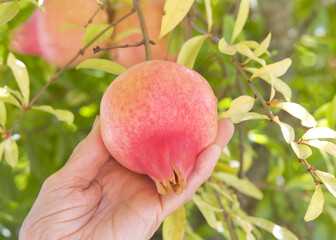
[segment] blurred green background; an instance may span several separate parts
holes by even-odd
[[[104,91],[116,76],[101,71],[69,69],[65,71],[47,90],[37,102],[41,105],[50,105],[55,108],[69,110],[75,114],[74,124],[70,125],[58,121],[54,116],[34,110],[29,111],[13,132],[20,137],[18,141],[20,155],[18,164],[13,168],[3,161],[0,164],[0,239],[17,239],[20,226],[37,196],[40,188],[45,179],[64,165],[74,148],[89,132],[96,116],[99,112],[99,104]],[[266,59],[269,63],[289,57],[294,61],[289,71],[283,78],[289,85],[293,92],[292,101],[300,104],[314,115],[320,126],[325,126],[335,129],[336,115],[336,32],[336,1],[332,0],[250,0],[250,14],[243,33],[238,38],[261,41],[272,31],[271,56]],[[247,176],[264,193],[264,198],[259,201],[237,193],[241,208],[248,214],[270,220],[289,229],[301,239],[328,240],[335,239],[336,211],[336,199],[327,191],[323,191],[326,201],[323,214],[314,221],[306,223],[303,218],[315,186],[305,167],[299,163],[289,145],[285,143],[279,129],[266,121],[252,121],[241,124]],[[226,110],[233,99],[246,91],[249,95],[254,96],[244,81],[240,85],[236,83],[236,70],[229,57],[222,55],[210,40],[206,40],[197,59],[194,69],[203,75],[209,82],[219,100],[219,112]],[[20,1],[21,9],[18,15],[7,24],[0,27],[0,81],[0,88],[6,85],[14,89],[18,88],[11,71],[5,63],[8,54],[9,32],[27,19],[34,9],[33,5],[25,1]],[[238,9],[238,0],[212,0],[214,19],[214,33],[220,36],[231,34],[232,28]],[[15,54],[17,58],[26,64],[31,82],[31,97],[36,94],[57,70],[42,59],[34,56]],[[186,205],[188,222],[197,236],[189,234],[185,239],[224,239],[224,235],[210,227],[192,202]],[[219,163],[229,172],[236,173],[241,148],[237,130],[229,146],[230,157],[224,154]],[[335,174],[336,160],[331,156],[314,149],[312,156],[308,160],[315,168]],[[194,4],[191,14],[192,23],[206,30],[204,2],[200,0]],[[174,31],[171,49],[172,53],[179,49],[185,38],[200,34],[194,30],[186,34],[183,24]],[[280,112],[279,117],[294,127],[298,137],[305,132],[296,119],[287,114]],[[11,126],[22,112],[11,105],[6,104],[8,115],[7,125]],[[269,86],[256,79],[255,84],[266,100],[269,96]],[[272,235],[266,232],[261,232],[264,239],[275,239]],[[152,238],[161,240],[161,228]],[[258,104],[257,112],[265,112]],[[102,58],[108,58],[106,53]]]

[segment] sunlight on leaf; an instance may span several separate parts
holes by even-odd
[[[290,143],[294,141],[295,135],[294,129],[289,125],[280,121],[277,115],[276,117],[275,115],[274,120],[278,125],[279,125],[283,136],[287,143]]]
[[[220,40],[218,44],[219,51],[223,53],[224,54],[230,55],[234,55],[236,53],[236,49],[235,46],[231,45],[228,44],[224,38],[220,39]]]
[[[251,49],[255,49],[259,47],[259,43],[255,41],[249,40],[245,40],[247,41],[242,41],[238,43],[245,45]]]
[[[19,153],[17,143],[11,138],[7,138],[9,139],[5,140],[5,159],[8,164],[12,167],[13,167],[17,164],[18,160]]]
[[[235,25],[233,31],[230,43],[233,43],[234,41],[238,36],[242,30],[244,26],[248,16],[249,10],[249,4],[250,6],[249,0],[241,0],[240,7],[239,5],[239,10]]]
[[[326,141],[314,140],[311,140],[307,141],[303,141],[303,143],[304,143],[311,146],[315,147],[319,149],[327,152],[336,157],[336,144]]]
[[[305,221],[307,222],[313,220],[319,216],[322,212],[323,211],[324,199],[323,192],[322,192],[320,184],[317,184],[316,187],[315,191],[312,197],[304,218]]]
[[[269,74],[273,74],[274,77],[279,77],[285,74],[290,66],[292,62],[292,60],[288,58],[284,59],[284,60],[262,67],[259,69],[252,75],[251,80],[258,77],[265,76],[269,76]]]
[[[0,26],[4,25],[5,24],[11,20],[13,18],[14,18],[19,11],[20,6],[17,0],[12,0],[14,1],[11,1],[3,3],[0,4]]]
[[[194,2],[194,0],[182,0],[184,1],[176,0],[167,0],[164,7],[164,13],[165,13],[162,18],[160,34],[160,38],[161,38],[176,27],[183,19],[186,16]]]
[[[244,113],[233,115],[230,119],[232,122],[236,124],[241,122],[244,121],[250,120],[263,119],[269,120],[269,117],[265,115],[262,115],[258,113],[252,112],[247,112],[249,113]]]
[[[211,31],[211,30],[213,22],[212,10],[211,5],[211,0],[206,0],[204,1],[205,5],[207,19],[208,29],[209,34]]]
[[[306,159],[310,156],[312,155],[312,151],[311,148],[306,145],[302,144],[299,144],[295,142],[292,142],[291,145],[293,149],[293,150],[300,160],[301,159]]]
[[[162,228],[162,234],[163,240],[182,240],[185,232],[186,222],[186,215],[184,206],[182,206],[164,220]]]
[[[319,170],[316,170],[315,172],[318,176],[329,191],[335,198],[336,196],[336,180],[335,176],[329,173],[324,172]]]
[[[83,39],[83,47],[85,46],[101,32],[110,25],[108,24],[90,24],[86,29]],[[107,39],[112,35],[114,29],[113,27],[108,30],[101,36],[90,45],[91,46],[94,44],[101,42]]]
[[[305,108],[300,105],[296,103],[288,102],[283,102],[276,105],[275,106],[287,112],[293,116],[301,120],[301,124],[306,127],[315,127],[317,124],[316,120],[314,118]]]
[[[271,37],[271,33],[270,32],[267,36],[254,51],[255,52],[253,52],[256,57],[258,57],[267,52],[267,50],[270,44]]]
[[[7,115],[6,110],[6,108],[4,102],[0,101],[0,125],[4,128],[5,128]]]
[[[243,55],[256,61],[262,65],[262,66],[266,65],[265,61],[262,59],[257,58],[253,53],[251,49],[247,46],[243,44],[239,43],[238,43],[234,45],[237,52]]]
[[[185,66],[192,69],[194,65],[196,58],[204,42],[204,40],[209,36],[205,35],[200,35],[202,36],[197,36],[190,39],[184,43],[178,56],[177,63]]]
[[[88,59],[83,61],[79,64],[76,67],[77,71],[79,69],[92,69],[101,70],[112,74],[119,75],[126,71],[126,68],[112,61],[104,59]]]
[[[74,116],[73,113],[67,110],[54,109],[50,106],[46,105],[41,105],[43,106],[33,106],[32,108],[34,109],[43,111],[51,114],[55,116],[59,121],[63,121],[70,125],[71,124],[72,124],[74,120]]]
[[[336,131],[333,130],[329,128],[325,127],[316,127],[318,128],[313,128],[308,130],[302,137],[303,140],[307,140],[321,138],[332,138],[336,139]]]
[[[24,63],[16,58],[11,52],[8,56],[7,63],[8,65],[11,69],[16,80],[18,84],[23,97],[25,106],[27,106],[29,102],[30,88],[29,86],[30,82],[28,74],[28,72]]]
[[[239,114],[246,113],[251,110],[254,104],[255,100],[255,98],[245,95],[243,95],[233,100],[230,107],[228,111],[222,113],[222,117],[225,118],[230,118],[235,115]]]
[[[6,88],[1,88],[0,86],[0,101],[6,102],[14,105],[20,108],[21,106],[17,99],[11,94],[10,93]]]

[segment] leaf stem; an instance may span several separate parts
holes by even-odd
[[[133,4],[134,8],[136,11],[139,19],[142,32],[145,45],[146,56],[146,60],[149,61],[151,60],[151,53],[150,44],[150,40],[147,28],[141,5],[139,2],[139,0],[133,0]]]
[[[315,184],[316,185],[321,184],[323,183],[318,180],[317,179],[314,173],[314,172],[316,169],[307,162],[306,159],[299,159],[301,158],[298,159],[300,163],[301,162],[305,165],[307,170],[311,175],[314,180]]]

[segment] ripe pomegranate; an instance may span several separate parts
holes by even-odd
[[[161,24],[162,15],[163,17],[165,0],[140,0],[149,36],[151,40],[155,42],[155,45],[150,45],[152,57],[153,60],[164,60],[168,52],[168,45],[167,36],[159,39]],[[138,15],[135,13],[116,25],[111,40],[113,46],[116,46],[128,44],[133,44],[141,41],[143,37],[140,26]],[[139,47],[121,48],[110,50],[110,56],[112,60],[127,68],[146,60],[144,45]],[[114,12],[115,10],[114,20],[116,20],[123,16],[132,9],[133,5],[125,3],[119,3],[115,5]],[[168,60],[172,61],[176,61],[176,56],[172,56],[168,55]],[[132,32],[132,34],[128,33]]]
[[[45,0],[43,6],[46,10],[44,13],[37,8],[28,21],[11,34],[11,49],[17,52],[38,55],[44,58],[50,63],[59,67],[65,66],[69,61],[82,47],[82,41],[85,31],[85,25],[96,10],[98,6],[97,0]],[[101,10],[95,17],[93,21],[94,24],[104,24],[108,22],[107,13]],[[94,52],[90,49],[86,51],[84,56],[80,56],[71,66],[72,67],[87,58],[94,57]]]
[[[115,159],[125,167],[137,173],[146,174],[155,182],[158,192],[162,194],[179,193],[186,187],[186,181],[194,168],[196,157],[200,152],[214,141],[217,130],[217,101],[209,84],[202,76],[187,67],[172,62],[155,60],[137,64],[115,79],[105,92],[101,104],[101,132],[103,140],[108,150]]]

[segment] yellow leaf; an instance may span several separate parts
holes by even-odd
[[[6,110],[6,108],[4,102],[0,101],[0,125],[4,128],[5,128],[7,115]]]
[[[1,162],[5,148],[5,142],[8,140],[5,140],[1,142],[0,145],[0,162]]]
[[[190,39],[186,42],[184,43],[178,56],[177,63],[184,65],[187,67],[192,69],[194,65],[196,58],[200,50],[202,45],[203,45],[204,41],[208,36],[209,35],[200,35],[202,36],[197,36]]]
[[[314,140],[311,140],[307,141],[303,141],[303,143],[304,143],[317,148],[321,150],[323,150],[331,154],[336,157],[336,144],[326,141]]]
[[[32,108],[34,109],[43,111],[54,115],[59,121],[63,121],[69,124],[72,124],[74,120],[74,116],[73,113],[67,110],[54,109],[50,106],[46,105],[41,105],[43,106],[33,106]]]
[[[300,105],[296,103],[288,102],[283,102],[276,105],[275,106],[287,112],[293,116],[301,120],[301,124],[306,127],[314,127],[318,124],[317,123],[313,116],[310,114],[308,112],[305,108]]]
[[[336,196],[336,180],[335,176],[329,173],[324,172],[322,171],[316,170],[315,172],[318,176],[329,191],[335,198]]]
[[[251,110],[254,104],[255,100],[255,98],[249,96],[243,95],[233,100],[230,107],[228,111],[222,113],[222,117],[225,118],[230,118],[235,115],[239,114],[246,113]]]
[[[195,0],[182,0],[184,1],[178,0],[167,0],[164,7],[164,13],[161,24],[160,38],[161,38],[176,27],[183,19],[186,16]]]
[[[280,121],[278,117],[279,116],[275,116],[274,121],[279,125],[283,136],[287,143],[290,143],[294,141],[295,135],[294,129],[289,125]]]
[[[312,155],[312,151],[311,148],[306,145],[302,144],[299,144],[295,142],[292,142],[291,145],[295,153],[298,157],[298,158],[302,159],[306,159],[310,156]]]
[[[252,233],[253,228],[252,225],[252,224],[238,216],[236,216],[236,218],[237,222],[242,229],[243,229],[246,234],[246,240],[255,240],[255,238]]]
[[[162,234],[163,240],[182,240],[185,232],[186,222],[186,217],[185,210],[184,206],[182,206],[172,214],[165,219],[163,223],[162,232]]]
[[[245,45],[251,49],[254,49],[258,48],[259,45],[258,42],[250,40],[246,40],[248,41],[242,41],[238,43]]]
[[[126,71],[126,68],[112,61],[104,59],[88,59],[83,61],[78,65],[77,65],[76,69],[95,69],[100,70],[117,75],[119,75]]]
[[[206,12],[208,27],[208,31],[210,34],[212,26],[213,22],[212,10],[211,5],[211,0],[206,0],[204,1],[205,5]]]
[[[254,51],[255,52],[253,52],[256,57],[258,57],[265,53],[266,53],[270,43],[271,38],[271,34],[270,32],[267,36],[261,43]]]
[[[1,88],[0,86],[0,101],[6,102],[14,105],[20,108],[21,106],[17,99],[11,94],[10,93],[8,89],[4,88]]]
[[[249,10],[249,0],[241,0],[241,1],[238,14],[235,25],[233,31],[230,43],[234,43],[233,42],[238,36],[242,30],[244,26],[248,16]]]
[[[236,49],[235,46],[231,45],[230,45],[226,42],[224,38],[220,39],[220,40],[218,44],[219,51],[225,54],[230,55],[234,55],[236,53]]]
[[[279,77],[285,74],[291,64],[291,59],[287,58],[283,60],[272,64],[270,64],[257,70],[252,76],[251,79],[253,79],[257,77],[265,76],[269,76],[269,74],[273,74],[274,77]]]
[[[23,97],[25,106],[27,106],[29,102],[29,92],[30,94],[29,79],[28,72],[24,63],[16,58],[12,53],[9,53],[7,61],[8,66],[10,67],[16,80],[18,84]]]
[[[318,128],[313,128],[308,130],[302,137],[303,140],[307,140],[321,138],[336,138],[336,131],[333,130],[329,128],[325,127],[316,127]]]
[[[313,220],[319,216],[322,212],[323,211],[324,199],[323,193],[321,189],[320,184],[317,184],[316,187],[315,191],[312,197],[304,218],[305,221],[307,222]]]
[[[243,113],[234,115],[230,118],[232,122],[236,124],[241,122],[243,121],[252,120],[261,119],[265,119],[269,120],[269,117],[265,116],[267,115],[263,115],[253,112],[246,112],[248,113]]]
[[[5,159],[8,164],[12,167],[13,167],[17,164],[18,160],[18,147],[16,143],[12,138],[7,138],[9,139],[5,140]]]
[[[263,66],[265,65],[265,61],[262,59],[257,58],[253,53],[251,49],[247,46],[243,44],[239,43],[238,43],[234,45],[237,52],[243,55],[256,61],[262,65]]]

